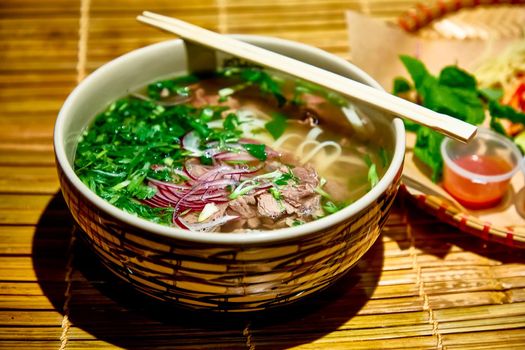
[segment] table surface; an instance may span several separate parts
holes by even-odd
[[[165,13],[223,33],[251,33],[277,36],[311,44],[346,58],[350,58],[344,14],[344,10],[355,10],[391,21],[416,4],[411,0],[258,0],[190,0],[184,1],[162,0],[79,0],[1,0],[0,9],[0,349],[28,348],[41,349],[189,349],[212,348],[235,349],[326,349],[421,348],[438,349],[525,348],[525,255],[502,246],[484,242],[437,221],[417,208],[406,198],[398,198],[382,236],[353,272],[332,288],[293,307],[268,313],[238,317],[187,312],[156,303],[136,294],[106,272],[77,237],[73,223],[60,193],[54,163],[52,137],[55,117],[66,96],[80,80],[100,65],[129,50],[171,37],[137,23],[134,18],[143,9]]]

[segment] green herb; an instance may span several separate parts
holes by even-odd
[[[371,188],[372,187],[376,186],[379,181],[379,177],[377,172],[377,168],[375,164],[372,164],[369,169],[368,174],[368,180],[370,184]]]
[[[525,152],[525,131],[523,131],[517,135],[514,139],[514,142],[518,145],[522,152],[522,153]]]
[[[213,165],[213,158],[210,157],[206,155],[204,155],[199,158],[201,163],[201,164],[206,165]]]
[[[269,190],[269,191],[272,195],[275,200],[280,201],[282,197],[280,192],[279,191],[279,190],[274,187],[271,187]]]
[[[301,220],[295,219],[294,221],[293,219],[292,226],[293,227],[303,225],[305,222]]]
[[[486,88],[482,89],[478,89],[480,94],[485,100],[490,101],[499,101],[503,96],[503,91],[502,89],[490,88]]]
[[[492,99],[489,103],[489,110],[492,117],[495,118],[507,119],[513,123],[517,123],[525,125],[525,114],[518,111],[508,105],[503,105],[498,102]]]
[[[437,78],[430,74],[422,62],[414,58],[407,56],[401,56],[401,60],[410,74],[414,82],[415,87],[422,100],[424,106],[437,112],[444,113],[473,124],[480,124],[484,119],[484,109],[483,104],[478,95],[475,78],[459,68],[454,66],[445,67]]]
[[[388,164],[389,162],[389,158],[388,153],[385,148],[381,147],[379,149],[379,156],[381,160],[381,164],[384,169]]]
[[[223,123],[223,125],[224,129],[229,131],[236,130],[239,124],[239,120],[236,114],[232,113],[229,113],[225,119]]]
[[[443,160],[440,151],[440,146],[444,138],[443,135],[426,127],[421,127],[417,132],[416,143],[414,149],[414,153],[421,161],[429,166],[432,171],[431,176],[432,181],[437,182],[440,180],[442,174],[443,164]]]
[[[264,161],[267,159],[266,146],[263,144],[243,144],[242,146],[247,150],[249,154],[262,161]]]
[[[368,180],[370,184],[370,187],[374,187],[379,181],[379,176],[378,176],[376,164],[374,163],[368,154],[366,154],[364,158],[365,163],[366,163],[369,168],[367,176]]]
[[[276,141],[283,134],[286,129],[287,125],[287,117],[284,115],[280,113],[272,113],[272,120],[268,122],[265,124],[265,128],[272,136]]]
[[[326,201],[322,206],[323,210],[328,214],[332,214],[344,208],[347,205],[344,203],[336,204],[332,201]]]
[[[283,173],[273,182],[277,185],[280,186],[284,186],[288,184],[290,180],[295,182],[296,184],[299,183],[299,179],[295,176],[291,170],[292,169],[288,169],[288,171],[289,172]]]
[[[228,96],[251,85],[258,86],[261,92],[271,95],[277,100],[279,106],[283,106],[286,102],[286,99],[283,94],[281,86],[282,82],[261,68],[256,66],[250,66],[246,64],[241,64],[239,61],[225,62],[230,65],[223,68],[219,73],[220,74],[226,77],[237,77],[244,83],[228,88],[233,91],[227,90],[223,93],[224,96]]]
[[[184,104],[167,107],[163,107],[154,102],[128,97],[119,100],[110,105],[106,110],[97,116],[91,126],[83,134],[78,144],[74,166],[79,178],[91,189],[101,197],[120,208],[153,221],[171,224],[170,214],[166,211],[160,212],[142,204],[137,200],[151,198],[155,193],[155,188],[146,185],[145,179],[150,178],[177,183],[184,180],[171,170],[181,167],[187,156],[187,151],[181,148],[180,140],[187,132],[194,131],[202,138],[203,142],[218,140],[224,144],[230,140],[237,140],[241,133],[237,128],[238,120],[234,113],[225,118],[225,129],[210,129],[207,124],[211,120],[220,118],[224,108],[215,106],[199,108]],[[200,160],[204,164],[210,164],[212,159],[204,155]],[[158,89],[169,84],[164,81],[153,85]]]
[[[477,89],[475,78],[465,71],[455,66],[449,66],[444,68],[438,77],[431,75],[422,62],[415,58],[402,55],[401,60],[413,80],[415,88],[421,99],[422,105],[437,112],[444,113],[473,124],[477,125],[484,121],[485,115],[483,102]],[[420,127],[413,124],[407,123],[408,128],[417,132],[417,136],[414,154],[432,170],[432,181],[438,181],[441,177],[443,162],[439,148],[443,139],[442,135],[425,127]]]
[[[409,81],[403,77],[396,77],[394,80],[392,93],[396,95],[408,92],[412,90],[412,87]]]
[[[200,79],[194,75],[186,75],[178,78],[158,81],[147,86],[148,96],[153,99],[158,100],[162,98],[163,91],[167,91],[170,94],[175,94],[181,96],[189,96],[189,90],[187,86],[191,84],[195,83]]]

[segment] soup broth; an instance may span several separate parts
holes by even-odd
[[[158,223],[195,231],[229,232],[272,229],[300,225],[336,212],[362,196],[376,184],[388,166],[389,154],[375,135],[372,124],[363,122],[363,117],[343,97],[301,81],[296,81],[256,67],[231,66],[209,74],[184,76],[155,82],[113,103],[101,113],[80,137],[75,158],[75,171],[83,182],[104,199],[127,212]],[[347,121],[353,121],[353,129]]]

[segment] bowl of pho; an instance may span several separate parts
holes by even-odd
[[[170,40],[132,51],[102,66],[81,82],[64,103],[55,125],[54,144],[62,193],[83,237],[94,250],[98,258],[116,275],[147,295],[188,308],[235,312],[260,310],[290,303],[323,289],[344,275],[376,241],[398,189],[404,154],[404,130],[402,121],[385,113],[354,104],[342,96],[307,82],[226,55],[185,44],[182,40]],[[376,88],[381,88],[371,77],[345,60],[304,44],[268,37],[238,35],[238,39],[298,59]]]

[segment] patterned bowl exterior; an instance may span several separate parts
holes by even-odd
[[[229,246],[186,241],[162,236],[133,227],[110,215],[97,207],[73,186],[60,167],[58,168],[63,196],[74,218],[82,230],[84,236],[105,265],[115,274],[130,284],[139,291],[158,299],[176,303],[180,306],[217,311],[240,312],[260,310],[290,303],[330,285],[349,270],[375,242],[386,219],[398,189],[401,169],[397,174],[387,190],[374,202],[357,214],[344,222],[300,238],[266,244],[246,246]]]

